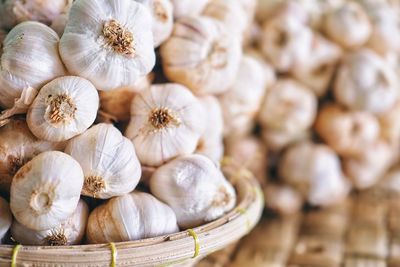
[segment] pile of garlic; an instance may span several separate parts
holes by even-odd
[[[236,140],[251,131],[266,91],[276,80],[273,68],[256,52],[247,49],[252,37],[248,33],[252,27],[256,10],[256,1],[228,0],[177,1],[167,0],[76,0],[28,1],[8,0],[0,3],[2,44],[0,79],[0,196],[0,240],[6,243],[15,242],[25,245],[66,245],[128,241],[169,234],[201,225],[221,217],[236,205],[236,193],[230,179],[230,173],[222,170],[225,147],[235,150]],[[266,171],[255,164],[261,174]],[[249,138],[250,147],[254,140]]]

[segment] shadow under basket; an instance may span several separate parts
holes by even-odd
[[[0,246],[0,266],[181,266],[192,263],[211,253],[223,248],[236,241],[248,233],[257,223],[261,216],[263,208],[263,196],[257,181],[253,178],[236,179],[235,185],[238,197],[238,203],[233,210],[217,220],[201,226],[174,234],[129,242],[89,245],[51,247],[45,246],[14,246],[4,245]]]

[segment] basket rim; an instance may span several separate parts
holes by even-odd
[[[89,266],[109,266],[113,259],[117,255],[118,266],[170,266],[168,263],[203,257],[208,254],[222,248],[246,235],[257,223],[261,217],[264,205],[263,194],[257,181],[254,177],[238,178],[233,183],[238,196],[238,204],[228,213],[216,220],[192,229],[185,230],[172,234],[156,237],[133,241],[103,244],[78,245],[57,247],[45,246],[18,246],[17,262],[32,264],[36,266],[49,266],[63,264],[62,266],[75,266],[80,263]],[[10,245],[0,245],[0,264],[5,263],[11,264],[14,246]]]

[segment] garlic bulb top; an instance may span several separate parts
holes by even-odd
[[[82,134],[70,140],[65,150],[66,153],[70,155],[79,162],[82,167],[84,174],[84,185],[82,191],[83,195],[104,199],[125,194],[131,192],[135,188],[139,181],[141,174],[141,168],[135,152],[135,149],[131,141],[122,135],[119,130],[110,124],[101,123],[94,126]]]
[[[24,245],[54,246],[72,245],[76,245],[80,243],[84,236],[89,213],[88,205],[82,200],[80,200],[73,214],[66,220],[59,225],[48,230],[36,231],[28,228],[21,224],[15,219],[11,227],[11,235],[16,241]]]
[[[372,51],[367,49],[363,49],[356,52],[349,54],[343,61],[338,70],[334,86],[334,94],[337,101],[348,108],[356,110],[365,110],[374,113],[382,113],[393,107],[399,95],[398,88],[398,80],[394,71],[385,61]]]
[[[86,236],[89,243],[96,243],[117,242],[137,240],[147,238],[163,235],[171,234],[179,231],[176,220],[176,217],[172,209],[149,194],[140,192],[131,192],[133,193],[110,199],[109,201],[93,210],[89,217]]]
[[[78,162],[68,155],[61,152],[53,151],[41,153],[23,166],[15,175],[12,182],[10,194],[10,204],[11,210],[15,218],[23,225],[33,230],[43,230],[53,228],[68,219],[73,213],[78,203],[83,184],[83,172]]]
[[[10,227],[12,222],[12,217],[8,202],[4,199],[1,196],[0,199],[0,245],[3,238],[4,238]]]
[[[177,156],[193,153],[198,143],[200,136],[203,132],[205,127],[205,114],[199,100],[187,89],[183,86],[176,84],[165,84],[163,85],[153,85],[149,90],[145,90],[137,95],[132,102],[131,119],[125,134],[134,143],[138,157],[141,163],[148,166],[158,166],[171,159]]]
[[[55,78],[66,74],[59,55],[58,48],[59,37],[51,28],[41,23],[29,21],[19,24],[10,31],[3,43],[3,53],[1,57],[0,82],[0,106],[7,108],[13,107],[15,98],[19,98],[24,88],[31,87],[38,89],[46,83]]]
[[[236,199],[235,192],[232,186],[225,178],[220,170],[207,158],[201,155],[195,155],[183,156],[171,161],[157,169],[151,178],[150,183],[150,187],[151,191],[157,198],[166,203],[173,209],[177,217],[177,222],[180,227],[185,229],[197,226],[205,222],[208,222],[216,219],[234,207]]]
[[[197,1],[189,0],[171,0],[171,1],[173,5],[174,17],[175,19],[179,19],[183,17],[190,17],[198,15],[202,14],[201,13],[204,9],[207,4],[210,0],[195,0]]]
[[[30,129],[34,135],[43,140],[56,141],[65,141],[85,131],[95,120],[99,104],[99,97],[95,87],[88,81],[80,77],[66,76],[54,80],[47,84],[42,88],[32,104],[29,108],[27,116],[27,122]]]
[[[45,151],[56,150],[64,150],[65,144],[61,142],[58,143],[45,141],[37,139],[30,131],[25,121],[16,119],[11,121],[0,129],[0,189],[7,191],[10,189],[12,178],[19,169],[21,167],[35,156]]]
[[[240,39],[226,30],[221,23],[213,19],[206,17],[186,17],[176,22],[174,28],[172,35],[161,47],[160,54],[162,59],[164,72],[169,80],[180,83],[186,86],[196,94],[202,95],[209,94],[218,94],[227,90],[233,84],[239,65],[242,53]]]
[[[72,5],[65,30],[60,42],[60,54],[68,70],[72,74],[80,76],[89,80],[100,90],[110,90],[124,86],[132,86],[140,78],[150,72],[155,63],[155,55],[153,47],[152,26],[152,18],[150,12],[144,5],[131,0],[77,0]]]

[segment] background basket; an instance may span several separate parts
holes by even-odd
[[[170,235],[130,242],[114,243],[108,244],[53,247],[23,246],[19,247],[7,246],[0,246],[0,266],[11,266],[13,256],[17,258],[12,262],[19,266],[168,266],[181,265],[193,262],[211,253],[222,248],[246,235],[257,223],[261,217],[263,206],[263,199],[259,184],[252,178],[247,179],[238,179],[235,183],[236,190],[238,195],[238,205],[230,212],[218,220],[196,228]]]

